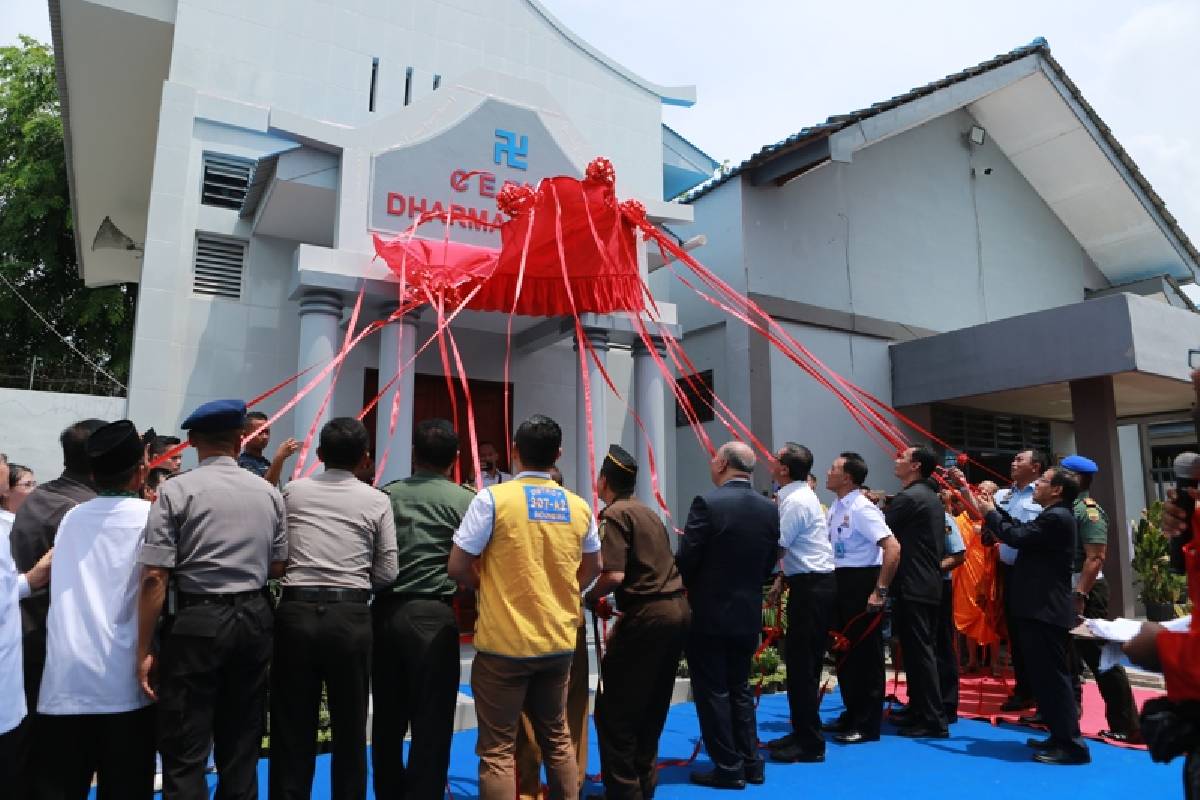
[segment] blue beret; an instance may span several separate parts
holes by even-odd
[[[1080,455],[1070,455],[1062,460],[1061,465],[1062,467],[1078,473],[1087,474],[1093,474],[1099,471],[1098,467],[1095,462],[1090,459]]]
[[[210,401],[196,408],[182,424],[181,429],[204,433],[216,433],[243,428],[246,417],[246,406],[244,401],[235,399]]]

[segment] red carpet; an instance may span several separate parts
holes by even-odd
[[[1010,672],[1004,678],[978,675],[963,676],[960,680],[959,718],[976,719],[990,722],[994,725],[1003,722],[1017,725],[1019,716],[1031,714],[1032,710],[1016,712],[1001,712],[1000,707],[1011,692],[1012,680]],[[1090,681],[1084,683],[1083,698],[1083,712],[1080,722],[1081,732],[1085,737],[1104,741],[1110,744],[1118,744],[1099,736],[1100,731],[1109,727],[1105,717],[1103,700],[1095,683]],[[906,685],[902,679],[897,683],[890,674],[886,692],[894,695],[902,702],[907,702]],[[1132,691],[1139,710],[1147,699],[1163,695],[1161,691],[1140,688],[1135,686]],[[1143,749],[1143,745],[1118,745]]]

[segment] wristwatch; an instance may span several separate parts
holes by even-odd
[[[886,598],[888,595],[888,586],[877,585],[876,590],[877,594],[882,598]]]

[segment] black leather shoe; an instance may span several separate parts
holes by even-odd
[[[1034,708],[1035,704],[1032,699],[1020,697],[1015,695],[1010,695],[1000,707],[1000,711],[1011,712],[1025,710]]]
[[[1033,754],[1033,760],[1039,763],[1054,765],[1083,765],[1091,762],[1090,753],[1086,749],[1078,751],[1069,752],[1058,748],[1047,750]]]
[[[771,752],[770,757],[772,761],[784,763],[818,763],[826,761],[824,752],[814,752],[806,751],[797,746],[776,749]]]
[[[691,783],[709,788],[743,790],[746,786],[746,782],[743,777],[738,777],[736,773],[726,773],[720,770],[714,769],[707,771],[692,771],[688,777]]]
[[[1057,745],[1049,736],[1043,739],[1032,738],[1026,739],[1026,746],[1038,751],[1047,751],[1056,749]]]
[[[945,728],[937,728],[923,724],[901,728],[898,732],[899,735],[910,738],[949,738],[949,731]]]
[[[889,721],[898,726],[904,726],[909,724],[915,720],[907,710],[901,710],[890,712],[887,717]]]
[[[755,762],[745,762],[743,766],[744,779],[746,783],[757,785],[761,785],[765,783],[765,760],[761,758]]]
[[[1046,725],[1045,721],[1038,711],[1032,714],[1020,716],[1018,720],[1019,723],[1027,725]]]
[[[1122,744],[1143,744],[1144,742],[1140,734],[1130,734],[1106,729],[1099,731],[1099,736],[1103,739]]]
[[[822,723],[821,728],[822,732],[835,733],[844,733],[850,731],[849,722],[842,717],[838,717],[831,721]]]
[[[786,749],[795,746],[795,739],[794,734],[790,734],[771,740],[766,743],[767,748],[772,751],[782,749]]]
[[[834,741],[840,744],[852,745],[878,741],[878,736],[872,737],[868,737],[858,731],[849,730],[836,734],[832,737]]]

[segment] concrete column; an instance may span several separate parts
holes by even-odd
[[[588,405],[585,398],[582,377],[578,378],[577,389],[576,440],[575,446],[576,460],[575,492],[585,499],[592,498],[593,486],[589,484],[591,474],[598,468],[608,446],[606,407],[607,386],[595,362],[585,353],[586,368],[589,380],[591,398],[590,413],[594,425],[593,438],[594,451],[590,451],[588,445]],[[601,363],[607,368],[607,355],[609,348],[609,339],[607,330],[585,327],[584,332]],[[576,341],[575,348],[577,353],[581,345]]]
[[[387,460],[377,485],[405,478],[411,474],[411,460],[415,374],[415,364],[408,364],[414,355],[417,336],[416,313],[410,313],[384,327],[380,332],[378,371],[381,390],[396,375],[398,368],[408,365],[403,374],[381,397],[376,412],[376,460],[380,459],[387,451]],[[400,399],[396,426],[389,442],[389,431],[393,399],[398,393]],[[391,303],[381,309],[381,318],[385,318],[396,311],[397,304]]]
[[[1132,617],[1134,602],[1131,577],[1131,553],[1127,530],[1125,502],[1117,427],[1114,385],[1112,375],[1071,381],[1070,387],[1076,447],[1076,452],[1095,461],[1099,469],[1092,482],[1091,494],[1107,513],[1109,520],[1108,546],[1104,571],[1110,590],[1110,615]]]
[[[327,290],[308,290],[301,298],[299,304],[298,371],[315,364],[313,372],[297,381],[297,389],[301,388],[331,360],[340,349],[339,326],[344,303],[340,294]],[[303,443],[323,403],[333,377],[332,371],[299,401],[294,410],[295,438]],[[323,412],[316,428],[318,435],[320,428],[331,416],[331,403]],[[315,454],[310,454],[310,463]]]
[[[635,410],[646,431],[637,430],[636,456],[639,465],[636,496],[652,509],[659,510],[658,502],[654,497],[650,467],[649,450],[653,449],[660,481],[660,490],[666,498],[665,476],[666,440],[666,390],[665,379],[650,351],[642,341],[638,339],[633,348],[635,397]],[[650,340],[661,358],[665,353],[665,345],[659,336]]]

